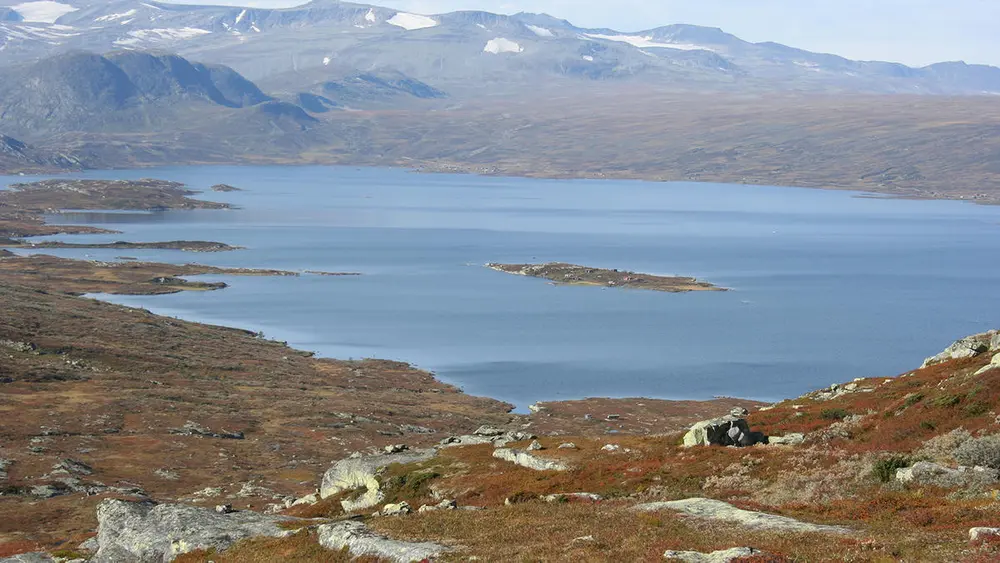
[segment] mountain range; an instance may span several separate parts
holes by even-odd
[[[309,88],[315,75],[326,70],[340,75],[361,71],[399,72],[448,92],[507,92],[537,85],[540,79],[570,78],[582,81],[631,81],[677,90],[751,91],[770,90],[943,94],[1000,93],[1000,68],[949,61],[917,69],[889,62],[853,61],[834,55],[818,54],[774,43],[749,43],[719,29],[687,25],[673,25],[634,32],[579,28],[564,20],[538,14],[501,15],[473,10],[426,16],[373,6],[328,0],[314,0],[297,8],[275,9],[180,5],[136,0],[4,0],[0,12],[0,64],[20,62],[80,49],[101,54],[115,50],[153,50],[174,52],[205,63],[228,65],[253,81],[279,76],[290,88]]]
[[[288,9],[188,6],[136,0],[0,0],[0,100],[0,172],[214,163],[346,164],[418,167],[427,170],[561,177],[720,181],[863,189],[906,196],[967,198],[1000,203],[1000,68],[951,61],[916,69],[895,63],[851,60],[770,43],[750,43],[718,29],[677,24],[638,32],[581,28],[551,16],[467,11],[427,16],[367,5],[323,0]]]

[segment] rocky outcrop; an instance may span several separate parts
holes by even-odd
[[[910,467],[898,469],[896,475],[896,480],[904,484],[924,485],[945,488],[984,488],[997,485],[1000,475],[997,470],[980,467],[973,468],[969,467],[950,468],[933,462],[922,461],[914,464]]]
[[[725,417],[703,421],[694,425],[684,437],[684,447],[719,445],[726,446],[748,447],[766,441],[766,437],[760,433],[751,431],[747,422],[744,418],[731,415]]]
[[[924,368],[942,363],[950,360],[974,357],[992,350],[996,351],[1000,351],[1000,331],[994,331],[973,335],[957,341],[940,353],[935,356],[926,359],[921,367]]]
[[[704,553],[693,551],[677,551],[669,550],[664,553],[664,558],[669,560],[680,561],[686,563],[728,563],[739,559],[757,556],[764,556],[764,552],[748,547],[740,547],[717,551],[710,553]]]
[[[455,436],[444,439],[440,443],[440,447],[449,447],[473,445],[487,444],[491,444],[495,447],[504,447],[511,443],[532,440],[538,437],[533,434],[522,430],[507,430],[491,426],[481,426],[471,435]]]
[[[570,469],[568,465],[559,461],[542,459],[524,450],[511,449],[507,448],[499,448],[493,451],[493,457],[530,469],[538,471],[566,471]]]
[[[702,498],[692,498],[676,501],[647,503],[634,506],[635,510],[646,512],[669,510],[676,511],[689,516],[706,520],[721,521],[757,530],[830,533],[845,534],[853,532],[847,527],[813,524],[782,516],[739,509],[725,502]]]
[[[222,439],[226,439],[243,440],[245,437],[243,432],[213,432],[210,429],[192,421],[188,421],[183,427],[169,430],[171,434],[187,436],[193,436]]]
[[[30,553],[20,554],[5,558],[0,558],[0,563],[51,563],[56,560],[46,553],[40,552],[32,552]]]
[[[969,530],[970,542],[978,542],[990,539],[995,539],[1000,538],[1000,528],[980,527],[976,527]]]
[[[975,375],[981,375],[985,373],[994,369],[1000,369],[1000,351],[992,357],[991,363],[978,370]],[[1000,338],[1000,335],[997,336]]]
[[[324,475],[320,489],[320,497],[324,499],[344,491],[364,489],[364,493],[359,498],[341,501],[342,507],[347,512],[369,508],[379,505],[385,497],[377,476],[389,465],[417,463],[431,459],[435,454],[435,450],[414,450],[381,455],[352,457],[339,461],[329,468]]]
[[[574,500],[596,502],[603,501],[603,496],[594,493],[578,492],[576,493],[568,493],[552,494],[541,497],[543,501],[550,503],[563,502],[568,502]]]
[[[768,445],[781,445],[790,446],[801,445],[805,440],[805,435],[801,433],[792,433],[782,437],[772,436],[768,437]]]
[[[240,540],[255,537],[282,537],[292,534],[292,530],[279,526],[283,523],[298,521],[296,519],[264,515],[250,511],[244,511],[222,514],[209,509],[177,504],[138,503],[107,499],[98,506],[97,513],[98,526],[97,551],[92,561],[96,563],[118,563],[126,561],[137,563],[169,562],[181,554],[204,549],[224,550]]]
[[[398,563],[410,563],[416,561],[432,560],[448,550],[445,546],[427,542],[416,543],[393,540],[373,532],[360,522],[346,521],[318,527],[319,542],[323,547],[336,551],[340,551],[346,548],[354,557],[366,556],[379,558]]]

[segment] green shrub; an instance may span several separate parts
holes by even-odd
[[[872,468],[872,475],[881,482],[887,483],[895,478],[897,470],[902,468],[909,467],[912,463],[911,459],[905,456],[894,456],[877,461]]]
[[[915,393],[906,397],[904,403],[904,407],[910,407],[918,403],[924,399],[925,395],[922,393]]]
[[[827,420],[842,420],[848,417],[849,413],[845,410],[840,408],[834,409],[826,409],[821,412],[821,418]]]
[[[933,399],[930,403],[932,406],[944,408],[950,408],[958,405],[961,401],[963,397],[956,395],[945,395]]]
[[[936,430],[937,426],[934,422],[924,420],[926,421],[921,421],[920,425],[922,429],[930,431],[932,431]]]
[[[988,404],[981,402],[976,402],[966,406],[965,409],[966,415],[971,417],[980,416],[985,414],[990,411],[990,406]]]
[[[978,438],[974,438],[963,443],[954,452],[953,457],[961,464],[967,466],[981,466],[996,469],[1000,469],[1000,435],[991,435]]]

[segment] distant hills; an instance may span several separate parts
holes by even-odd
[[[626,81],[676,90],[747,91],[775,90],[978,95],[1000,92],[1000,68],[951,62],[916,69],[895,63],[849,60],[839,56],[814,53],[774,43],[751,43],[718,29],[688,25],[672,25],[635,32],[577,27],[567,21],[540,14],[503,15],[471,11],[425,16],[374,6],[327,0],[315,0],[298,8],[274,9],[179,5],[137,0],[74,0],[44,1],[0,0],[7,7],[0,7],[0,65],[77,50],[101,53],[124,49],[171,51],[203,62],[230,66],[254,81],[283,75],[289,88],[308,89],[315,71],[328,67],[343,75],[352,72],[399,72],[450,93],[520,90],[536,86],[541,79],[571,78],[580,81]]]

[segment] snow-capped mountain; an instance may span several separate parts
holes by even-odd
[[[399,72],[447,91],[525,87],[537,84],[540,79],[559,77],[580,80],[628,80],[677,89],[896,92],[931,94],[969,94],[1000,93],[1000,68],[949,62],[917,69],[894,63],[854,61],[832,55],[818,54],[773,43],[749,43],[718,29],[676,24],[638,32],[579,28],[566,21],[539,14],[502,15],[471,11],[432,15],[413,14],[375,6],[327,0],[315,0],[297,8],[275,9],[180,5],[138,0],[0,0],[0,64],[9,64],[74,50],[102,53],[117,50],[157,50],[175,52],[205,62],[229,65],[252,80],[273,80],[292,88],[303,88],[327,67],[342,76],[350,72]]]

